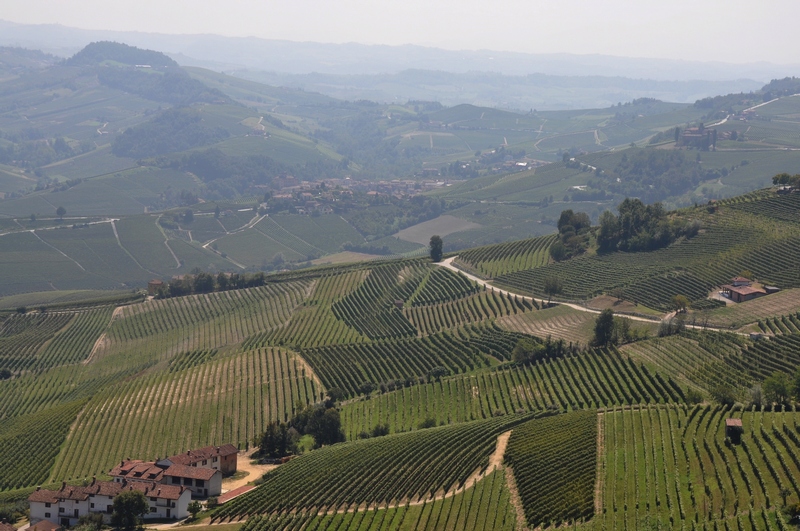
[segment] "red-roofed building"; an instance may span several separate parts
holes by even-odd
[[[730,438],[732,442],[738,444],[740,441],[744,430],[742,420],[741,418],[727,418],[725,422],[726,428],[726,437]]]
[[[237,468],[238,449],[232,443],[219,446],[210,446],[194,450],[190,450],[184,453],[171,456],[157,463],[161,466],[165,465],[179,464],[187,466],[207,468],[213,469],[221,471],[223,475],[230,475],[236,472]]]
[[[164,467],[157,466],[156,462],[147,462],[139,460],[123,460],[108,473],[117,481],[121,482],[125,480],[130,481],[162,482],[163,478]]]
[[[754,299],[755,298],[763,296],[767,294],[765,290],[746,285],[737,286],[733,285],[722,286],[722,291],[733,301],[738,303]]]
[[[5,523],[6,522],[0,522],[0,531],[16,531],[16,529],[13,525]]]
[[[220,496],[222,488],[222,471],[208,468],[189,466],[178,464],[174,464],[164,471],[164,476],[163,483],[167,485],[181,485],[190,489],[195,497]]]

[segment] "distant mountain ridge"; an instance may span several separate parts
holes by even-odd
[[[181,64],[214,68],[243,68],[299,74],[311,73],[362,74],[394,73],[410,69],[440,70],[461,73],[473,71],[498,72],[507,75],[525,75],[533,73],[574,76],[598,75],[661,80],[708,80],[753,79],[763,83],[773,78],[784,77],[800,70],[800,64],[782,65],[763,62],[742,64],[608,56],[604,55],[546,54],[532,54],[486,50],[447,50],[414,45],[392,46],[351,43],[333,44],[260,39],[253,37],[227,37],[215,35],[173,35],[136,32],[85,30],[58,25],[27,25],[0,20],[0,45],[35,48],[63,56],[72,55],[91,41],[111,40],[163,51],[173,57],[179,57]]]

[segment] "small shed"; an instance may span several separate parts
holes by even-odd
[[[148,295],[155,296],[157,292],[164,287],[164,282],[159,279],[154,279],[148,282]]]
[[[741,418],[727,418],[725,422],[726,429],[725,431],[726,435],[733,443],[737,444],[741,441],[741,436],[743,433],[743,426]]]

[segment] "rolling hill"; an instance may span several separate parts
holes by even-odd
[[[214,523],[242,522],[245,529],[290,529],[296,526],[459,529],[575,526],[586,529],[650,525],[702,525],[770,529],[789,524],[791,507],[800,499],[793,480],[800,472],[796,391],[776,396],[771,383],[796,375],[800,333],[797,262],[798,242],[797,194],[779,194],[771,188],[715,203],[666,213],[671,221],[699,221],[700,231],[655,251],[590,253],[555,263],[546,254],[561,236],[547,236],[462,251],[453,263],[487,281],[417,258],[310,268],[264,276],[188,275],[152,300],[64,302],[58,307],[0,312],[0,366],[10,377],[0,381],[0,440],[4,445],[0,505],[24,499],[37,485],[102,477],[122,456],[147,459],[209,444],[231,443],[247,451],[271,422],[287,422],[306,433],[305,452],[258,480],[258,487],[209,513]],[[8,234],[1,238],[32,238],[48,249],[66,248],[61,234],[82,233],[84,254],[136,257],[141,268],[160,267],[174,257],[131,239],[158,216],[137,216],[83,227]],[[736,305],[707,298],[737,273],[779,286],[780,292]],[[302,416],[315,410],[337,419],[340,442],[311,451],[315,439]],[[604,346],[591,343],[601,305],[616,309],[620,335]],[[546,308],[540,280],[556,274],[564,284],[553,308]],[[739,443],[726,439],[725,418],[741,419],[745,431]],[[669,300],[680,293],[691,300],[690,310],[676,321]],[[206,232],[230,221],[209,214]],[[92,273],[99,265],[64,252]],[[279,226],[287,217],[271,216],[259,219]],[[118,275],[134,274],[119,264]]]

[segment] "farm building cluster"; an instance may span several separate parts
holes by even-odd
[[[754,287],[752,281],[743,277],[736,277],[732,279],[731,283],[721,286],[721,294],[734,302],[738,303],[747,301],[779,291],[778,287],[772,286]]]
[[[113,511],[113,499],[122,492],[133,490],[142,492],[149,501],[149,511],[145,519],[183,519],[189,515],[188,507],[192,498],[204,498],[221,495],[222,477],[235,473],[237,468],[238,449],[229,443],[221,446],[209,446],[155,461],[123,460],[109,472],[113,481],[99,481],[95,478],[88,486],[74,486],[63,483],[59,490],[36,489],[29,497],[31,525],[46,521],[66,528],[77,524],[81,516],[93,513],[102,514],[105,522],[109,522]]]

